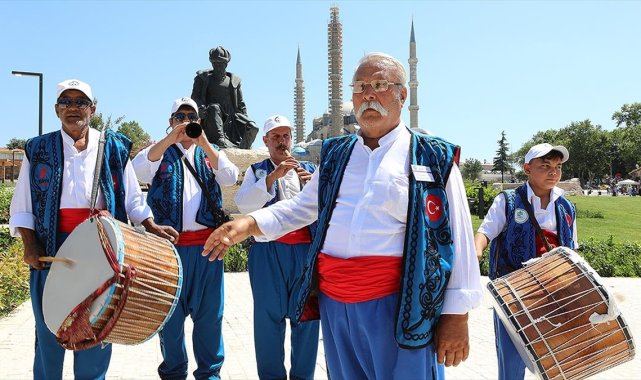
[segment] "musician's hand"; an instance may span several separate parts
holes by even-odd
[[[159,225],[154,222],[153,218],[150,217],[144,220],[141,224],[145,227],[146,231],[153,234],[166,239],[170,241],[171,243],[176,244],[178,241],[179,234],[173,227],[169,226]]]
[[[445,366],[456,366],[468,358],[469,352],[468,315],[448,314],[442,314],[437,325],[434,340],[435,350],[437,354],[437,360],[439,364],[445,364]]]
[[[36,235],[34,230],[26,228],[18,227],[18,230],[22,238],[23,243],[24,247],[24,252],[23,261],[37,270],[41,270],[46,268],[45,263],[38,260],[40,257],[45,256],[45,252],[44,248],[38,239]]]
[[[255,220],[249,216],[243,216],[232,221],[225,223],[210,234],[203,248],[202,256],[209,257],[209,261],[219,260],[223,260],[226,253],[232,245],[241,242],[251,235],[261,235]]]
[[[299,163],[292,157],[288,157],[279,163],[276,167],[266,178],[266,190],[269,191],[272,187],[273,184],[276,180],[285,176],[288,171],[299,167]]]
[[[311,178],[312,177],[312,173],[310,173],[301,167],[300,166],[296,168],[296,171],[302,184],[304,184],[308,182]]]
[[[169,144],[175,144],[184,141],[187,137],[185,129],[189,122],[184,122],[175,126],[164,139],[166,139]]]

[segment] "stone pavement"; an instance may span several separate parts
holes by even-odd
[[[223,334],[225,341],[226,358],[222,371],[222,379],[257,379],[252,334],[252,299],[247,272],[246,273],[225,273],[225,308]],[[33,358],[34,336],[34,324],[30,304],[26,302],[9,316],[0,320],[0,379],[28,379],[33,377],[31,370]],[[469,323],[471,346],[471,351],[469,359],[459,366],[446,369],[446,379],[493,379],[497,378],[490,295],[486,293],[483,304],[470,313]],[[114,345],[110,369],[107,374],[107,379],[156,379],[156,367],[162,360],[157,336],[138,346]],[[613,278],[605,278],[604,283],[613,288],[619,299],[624,299],[619,306],[637,341],[637,348],[641,338],[641,279]],[[637,379],[641,377],[641,361],[638,357],[633,360],[595,376],[591,379]],[[316,379],[327,379],[321,336],[316,368]],[[72,379],[72,352],[67,352],[64,373],[64,379]],[[194,369],[193,354],[189,345],[192,327],[188,322],[186,329],[190,359],[190,374]],[[526,371],[526,379],[536,379],[534,375]],[[484,285],[488,280],[484,277]]]

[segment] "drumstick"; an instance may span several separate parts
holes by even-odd
[[[44,262],[59,262],[63,263],[66,267],[71,267],[75,264],[74,260],[67,258],[61,257],[41,256],[43,257],[39,257],[39,261]]]

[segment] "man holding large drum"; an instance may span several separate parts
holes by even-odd
[[[72,78],[58,84],[55,111],[62,124],[61,129],[29,140],[26,145],[25,156],[10,208],[10,227],[12,236],[21,236],[24,244],[24,261],[31,266],[30,281],[31,300],[36,324],[35,360],[33,370],[35,379],[61,379],[65,350],[58,343],[55,336],[45,325],[42,306],[43,289],[49,272],[41,258],[45,256],[55,256],[58,249],[76,226],[88,218],[99,144],[100,132],[90,127],[90,120],[96,110],[90,85]],[[105,134],[104,158],[101,174],[98,180],[96,208],[108,210],[113,217],[125,223],[129,220],[136,224],[143,224],[148,231],[173,241],[178,235],[173,228],[158,225],[154,222],[151,211],[145,202],[129,159],[131,143],[124,135],[107,130]],[[74,374],[77,379],[99,379],[105,377],[111,355],[111,344],[74,352]]]

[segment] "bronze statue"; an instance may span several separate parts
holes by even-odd
[[[258,127],[247,115],[246,105],[243,100],[241,88],[240,78],[234,74],[226,71],[227,65],[231,58],[229,51],[221,46],[209,50],[209,59],[214,69],[198,71],[194,81],[191,98],[198,104],[200,117],[202,119],[203,129],[209,141],[223,148],[228,147],[234,147],[249,150],[258,132]]]

